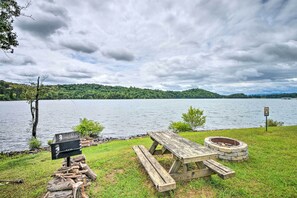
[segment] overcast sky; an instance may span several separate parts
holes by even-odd
[[[36,78],[37,75],[47,75],[46,84],[93,83],[170,90],[183,90],[193,88],[201,88],[222,94],[242,92],[246,94],[280,92],[297,92],[297,0],[250,0],[246,1],[238,0],[154,0],[86,0],[32,0],[32,5],[23,12],[34,18],[22,17],[15,20],[14,27],[18,35],[19,45],[13,54],[0,53],[0,79],[13,82],[24,83]],[[18,0],[20,5],[24,5],[24,0]]]

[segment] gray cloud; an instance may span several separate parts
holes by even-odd
[[[297,90],[296,69],[297,53],[297,2],[292,0],[285,1],[279,0],[223,1],[219,0],[205,1],[178,0],[166,1],[137,1],[129,3],[122,1],[98,1],[94,0],[84,1],[74,0],[70,3],[66,0],[51,1],[41,0],[32,2],[32,6],[26,9],[26,14],[31,15],[35,20],[28,18],[20,18],[15,22],[20,44],[13,55],[13,60],[6,64],[4,60],[0,58],[0,79],[27,79],[16,74],[16,70],[21,71],[31,69],[40,73],[49,74],[53,83],[79,83],[92,82],[116,85],[147,87],[161,89],[185,89],[198,87],[221,93],[239,92],[254,93],[270,90]],[[21,60],[21,56],[35,57],[33,62]]]
[[[68,19],[69,17],[68,18],[68,13],[66,9],[62,7],[56,6],[58,5],[53,4],[54,2],[50,3],[43,3],[38,6],[40,9],[57,17],[62,17],[60,18]]]
[[[71,49],[75,51],[87,53],[93,53],[97,51],[98,49],[99,48],[95,45],[91,43],[82,41],[78,41],[72,40],[74,41],[67,40],[69,41],[61,41],[61,45],[67,48]]]
[[[269,44],[264,47],[264,52],[268,55],[269,55],[273,56],[275,60],[280,61],[297,61],[297,41],[296,41],[292,43],[271,44]]]
[[[133,61],[134,59],[134,55],[130,52],[126,50],[122,49],[117,49],[119,50],[103,50],[102,53],[104,56],[110,58],[121,61]]]
[[[24,20],[23,21],[18,23],[18,27],[22,28],[21,29],[29,32],[36,36],[38,36],[42,38],[50,36],[52,34],[53,34],[59,29],[63,27],[67,27],[67,26],[66,22],[62,19],[57,17],[49,16],[44,16],[42,17],[34,20],[30,19]]]
[[[32,65],[36,65],[36,63],[34,59],[32,57],[28,56],[20,56],[16,57],[0,57],[0,66],[15,66]]]
[[[26,14],[32,16],[32,18],[28,17],[20,18],[20,20],[16,21],[16,25],[23,30],[32,33],[32,34],[41,38],[49,37],[51,35],[55,33],[61,28],[67,28],[70,20],[70,18],[66,9],[65,8],[58,5],[53,1],[39,1],[29,6],[28,10],[26,10]],[[30,12],[29,9],[33,9]]]

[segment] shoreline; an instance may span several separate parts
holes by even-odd
[[[48,146],[44,146],[39,149],[31,150],[12,151],[10,151],[5,152],[5,151],[0,152],[0,156],[4,156],[11,157],[16,155],[25,154],[35,154],[42,151],[50,151],[50,147]],[[133,135],[128,137],[115,137],[117,138],[111,137],[104,137],[106,138],[98,137],[93,139],[97,144],[101,144],[115,140],[127,140],[132,139],[139,138],[147,136],[147,134],[141,134],[137,135]]]
[[[148,136],[147,133],[146,134],[142,134],[134,135],[126,137],[98,137],[93,139],[93,141],[99,145],[104,143],[116,140],[127,140],[145,137]],[[39,149],[35,150],[28,150],[14,151],[10,151],[6,152],[2,151],[0,153],[0,159],[1,157],[1,156],[5,156],[9,157],[22,154],[35,154],[42,151],[50,151],[50,147],[48,146],[44,146]],[[184,131],[186,132],[199,133],[203,133],[216,131],[231,130],[250,129],[265,128],[262,126],[258,126],[260,127],[241,128],[236,128],[218,129],[202,129],[194,131]],[[297,125],[286,125],[282,127],[284,127],[297,126]],[[155,131],[153,132],[157,132],[159,131]]]

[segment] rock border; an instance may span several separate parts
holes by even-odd
[[[248,146],[247,144],[243,142],[232,138],[220,136],[211,136],[213,137],[209,137],[205,138],[204,142],[204,146],[211,149],[218,153],[218,158],[224,160],[228,161],[232,161],[239,162],[244,161],[248,159]],[[210,140],[214,138],[221,138],[233,140],[239,142],[239,145],[235,146],[222,146],[215,143]]]

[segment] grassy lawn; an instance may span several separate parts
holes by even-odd
[[[86,155],[88,164],[97,175],[97,181],[92,183],[92,186],[88,188],[88,194],[92,197],[162,197],[166,196],[177,197],[297,197],[297,126],[269,128],[267,133],[264,128],[242,129],[213,131],[197,133],[191,132],[180,133],[180,135],[193,141],[203,144],[204,138],[210,136],[225,136],[238,139],[247,143],[249,147],[249,160],[241,163],[232,163],[220,161],[220,162],[236,171],[236,177],[226,180],[222,180],[218,176],[214,176],[209,180],[197,179],[185,182],[177,182],[177,188],[172,194],[167,194],[157,193],[144,169],[138,160],[131,147],[134,145],[142,144],[148,148],[152,142],[149,138],[139,138],[130,140],[114,141],[102,144],[95,147],[84,148],[82,153]],[[0,197],[40,197],[45,194],[47,182],[51,179],[50,175],[61,166],[62,160],[51,161],[50,152],[43,152],[32,155],[20,155],[12,157],[0,157],[0,179],[9,179],[24,178],[25,184],[16,184],[0,185]],[[169,154],[165,157],[157,157],[158,161],[167,169],[168,169],[172,161]]]

